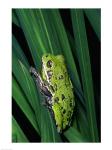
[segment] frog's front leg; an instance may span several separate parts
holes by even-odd
[[[37,86],[39,86],[41,93],[45,95],[45,99],[46,99],[44,103],[44,105],[47,105],[45,106],[50,105],[51,105],[51,100],[52,96],[51,92],[50,92],[48,87],[41,77],[39,73],[37,72],[35,68],[31,67],[30,69],[30,73],[34,76]]]

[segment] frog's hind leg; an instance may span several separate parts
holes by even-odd
[[[37,86],[39,86],[41,93],[45,95],[46,96],[51,97],[52,96],[50,91],[48,90],[48,86],[46,85],[44,81],[41,77],[39,73],[40,72],[37,72],[35,68],[31,67],[30,69],[30,73],[34,76],[36,83]]]

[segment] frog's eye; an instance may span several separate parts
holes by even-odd
[[[50,59],[47,63],[47,67],[50,68],[51,68],[53,63],[52,62]]]
[[[48,55],[47,55],[44,57],[48,57]]]

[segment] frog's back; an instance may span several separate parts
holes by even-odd
[[[55,119],[57,123],[57,127],[61,129],[59,130],[62,130],[66,128],[66,126],[70,125],[71,118],[72,116],[75,103],[74,102],[74,97],[72,89],[69,87],[60,87],[62,88],[58,89],[57,93],[56,91],[53,97],[53,103],[52,107],[55,115]],[[59,117],[59,116],[63,116],[61,117],[60,118],[61,118],[59,121]],[[57,110],[58,108],[58,112]]]
[[[53,113],[55,114],[55,118],[57,123],[58,123],[58,128],[63,129],[65,129],[70,123],[71,118],[73,113],[74,105],[75,105],[74,102],[74,97],[72,84],[67,72],[66,66],[58,66],[57,65],[58,69],[56,69],[54,74],[55,74],[53,81],[55,80],[54,84],[53,86],[55,91],[53,97],[53,110],[57,112]],[[59,116],[62,116],[62,119],[59,120]],[[58,108],[58,112],[57,110]]]
[[[68,75],[67,69],[65,63],[64,58],[62,55],[52,56],[54,55],[43,56],[44,61],[42,62],[44,62],[43,67],[44,65],[43,75],[44,81],[45,79],[48,83],[50,92],[52,93],[52,110],[54,111],[54,115],[57,126],[57,127],[59,131],[65,129],[69,124],[72,116],[75,103],[74,102],[74,97],[72,84],[70,79]]]

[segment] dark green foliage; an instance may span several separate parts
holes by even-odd
[[[66,23],[63,20],[62,14],[61,10],[55,9],[12,9],[12,20],[13,24],[22,34],[24,36],[29,49],[26,49],[21,45],[20,40],[16,35],[15,30],[12,37],[12,95],[13,99],[16,103],[25,116],[31,124],[32,128],[34,128],[36,133],[40,138],[42,142],[100,142],[100,134],[98,131],[99,123],[98,125],[97,118],[96,109],[101,109],[95,102],[95,93],[94,89],[95,81],[93,84],[92,73],[92,68],[91,63],[90,50],[88,42],[87,31],[85,25],[85,16],[90,23],[93,30],[97,36],[100,42],[100,9],[84,9],[76,9],[66,10],[70,15],[68,19],[68,23],[71,19],[70,25],[73,30],[67,29]],[[44,98],[40,93],[40,92],[29,72],[30,66],[33,64],[35,68],[39,71],[41,70],[41,58],[44,53],[63,54],[65,58],[69,74],[73,84],[76,104],[72,120],[71,127],[67,129],[61,135],[57,132],[56,128],[55,123],[47,108],[41,104]],[[12,124],[12,142],[31,142],[28,138],[26,133],[22,128],[21,124],[17,123],[17,116],[13,115]]]

